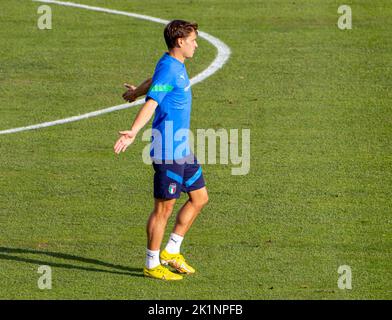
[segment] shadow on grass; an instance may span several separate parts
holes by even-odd
[[[0,260],[7,260],[42,265],[47,265],[54,267],[69,269],[73,269],[92,272],[99,272],[123,275],[138,277],[143,277],[142,268],[132,268],[120,265],[113,264],[95,259],[87,258],[63,253],[28,249],[0,247]],[[65,260],[81,262],[114,269],[116,270],[110,270],[93,267],[88,267],[65,263],[61,263],[50,261],[45,261],[41,259],[33,259],[21,256],[10,254],[34,254],[42,256],[47,256]]]

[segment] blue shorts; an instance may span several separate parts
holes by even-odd
[[[193,154],[192,153],[181,161],[172,161],[172,163],[165,163],[165,160],[161,160],[160,163],[153,161],[153,167],[155,172],[154,177],[154,198],[161,199],[176,199],[180,197],[181,192],[186,192],[186,193],[203,188],[205,184],[204,178],[202,172],[202,168]]]

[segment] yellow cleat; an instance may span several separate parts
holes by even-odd
[[[184,278],[181,275],[174,273],[169,270],[161,265],[159,265],[156,267],[151,269],[147,269],[146,266],[143,271],[144,275],[144,276],[153,278],[158,279],[171,281],[169,280],[180,280]]]
[[[160,254],[160,258],[161,264],[165,265],[169,265],[175,269],[180,273],[191,274],[195,273],[195,269],[188,264],[186,262],[184,258],[181,254],[172,254],[168,253],[165,249]]]

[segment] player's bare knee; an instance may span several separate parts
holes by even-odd
[[[174,205],[168,204],[163,205],[165,206],[160,207],[158,211],[157,210],[157,215],[161,217],[161,218],[168,219],[171,215],[173,211],[174,207]]]
[[[204,207],[209,201],[209,197],[207,193],[202,197],[202,207]]]
[[[209,200],[208,195],[207,193],[194,199],[191,199],[192,204],[200,210],[207,204]]]
[[[154,213],[157,217],[162,218],[168,219],[172,213],[174,208],[175,202],[176,201],[156,201],[154,211]]]

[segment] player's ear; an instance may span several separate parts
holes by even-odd
[[[183,38],[178,38],[177,41],[177,45],[180,49],[182,47],[184,40]]]

